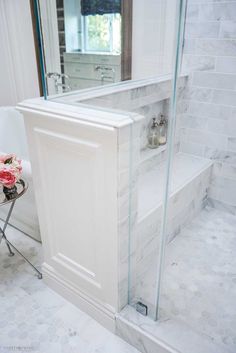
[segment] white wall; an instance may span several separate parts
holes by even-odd
[[[35,205],[31,173],[25,132],[23,118],[21,114],[15,109],[15,105],[19,102],[25,99],[39,96],[38,76],[37,71],[35,52],[29,0],[0,0],[0,79],[0,153],[16,153],[23,161],[23,175],[29,183],[29,189],[25,196],[17,203],[10,221],[14,225],[31,236],[39,240],[40,238],[36,207]],[[6,208],[1,208],[0,218],[6,218]]]
[[[175,36],[175,30],[176,8],[177,0],[133,0],[133,29],[132,64],[132,79],[138,79],[145,78],[162,74],[169,73],[172,68],[172,54]]]
[[[24,99],[39,96],[38,80],[32,26],[29,0],[0,0],[0,46],[1,50],[0,59],[0,75],[1,79],[0,84],[0,106],[14,105]]]

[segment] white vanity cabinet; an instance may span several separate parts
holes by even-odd
[[[103,85],[110,83],[119,82],[121,79],[121,55],[97,54],[75,53],[68,53],[64,52],[64,72],[70,78],[66,80],[66,84],[68,84],[72,90],[80,89]]]

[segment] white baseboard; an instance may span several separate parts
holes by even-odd
[[[75,286],[67,281],[63,276],[55,271],[52,267],[45,263],[42,266],[43,279],[46,284],[53,290],[83,311],[85,312],[110,331],[115,333],[115,313],[101,303],[99,303],[96,299],[92,298]]]

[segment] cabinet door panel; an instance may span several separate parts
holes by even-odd
[[[35,168],[41,189],[36,193],[42,227],[43,244],[45,249],[45,262],[59,274],[75,285],[86,294],[116,309],[117,302],[117,237],[116,170],[116,129],[109,129],[93,128],[84,124],[76,124],[69,128],[60,121],[60,129],[52,129],[45,126],[34,126],[33,133],[37,148],[37,157],[35,157],[39,162]]]

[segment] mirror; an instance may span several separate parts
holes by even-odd
[[[89,88],[114,83],[124,80],[131,79],[132,17],[132,0],[39,0],[41,24],[48,91],[49,94],[60,93]]]

